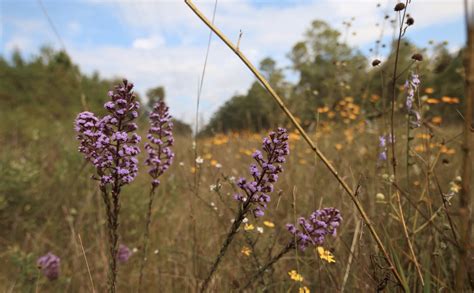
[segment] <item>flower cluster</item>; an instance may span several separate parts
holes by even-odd
[[[282,128],[278,128],[277,132],[271,132],[268,137],[263,138],[262,148],[265,155],[257,149],[252,155],[256,162],[250,166],[250,174],[254,180],[248,181],[244,178],[240,178],[237,183],[238,187],[244,192],[233,195],[235,199],[242,202],[247,206],[252,203],[256,204],[252,208],[252,212],[256,217],[260,217],[264,215],[264,210],[270,200],[269,193],[273,192],[273,185],[278,179],[278,174],[283,171],[281,164],[287,160],[285,158],[289,153],[288,134],[286,129]]]
[[[409,115],[410,117],[410,126],[413,128],[417,128],[421,126],[421,116],[419,112],[415,110],[413,106],[414,100],[414,96],[421,82],[418,75],[416,74],[412,74],[410,79],[409,79],[405,82],[405,86],[404,86],[407,91],[406,107]]]
[[[96,168],[99,177],[94,179],[100,180],[101,186],[113,183],[120,186],[130,183],[136,177],[138,169],[138,160],[135,158],[140,151],[137,145],[140,141],[140,136],[133,132],[138,128],[136,124],[132,122],[138,115],[139,104],[135,96],[132,91],[134,85],[124,80],[122,85],[116,86],[115,91],[109,91],[108,95],[112,99],[103,105],[109,114],[100,119],[90,112],[85,112],[79,113],[75,121],[75,129],[77,133],[77,138],[80,143],[79,150]]]
[[[124,244],[120,244],[117,253],[117,260],[121,263],[126,263],[129,259],[132,254],[131,250],[125,245]]]
[[[60,258],[50,252],[49,252],[45,255],[40,257],[37,261],[37,265],[38,267],[45,276],[50,280],[54,280],[58,278],[59,277],[60,267]]]
[[[152,112],[150,114],[150,121],[151,125],[147,135],[149,142],[145,144],[145,148],[148,154],[148,157],[145,162],[146,165],[150,166],[149,173],[153,179],[152,184],[154,187],[158,186],[160,182],[158,179],[169,167],[172,163],[174,155],[170,147],[174,144],[174,140],[172,132],[173,124],[171,120],[171,116],[169,113],[169,109],[163,101],[159,101],[155,105]]]
[[[335,208],[326,208],[317,210],[310,215],[309,219],[305,219],[304,217],[299,217],[298,222],[300,229],[291,224],[286,225],[288,231],[296,237],[296,243],[303,252],[311,243],[315,246],[319,246],[323,244],[326,236],[329,235],[335,236],[337,228],[340,225],[342,218],[339,210]]]

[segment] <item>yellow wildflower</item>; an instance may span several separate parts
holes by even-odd
[[[434,91],[434,89],[430,87],[428,88],[426,88],[425,91],[426,94],[432,94]]]
[[[299,288],[299,293],[310,293],[310,289],[308,287],[304,286]]]
[[[459,99],[455,97],[444,96],[441,98],[442,102],[444,102],[450,104],[455,104],[459,103]]]
[[[255,229],[255,227],[251,224],[245,223],[244,228],[245,231],[250,231]]]
[[[440,101],[438,99],[434,98],[429,98],[425,101],[429,104],[438,104]]]
[[[252,251],[249,247],[245,246],[244,246],[241,251],[241,253],[245,255],[246,256],[251,256],[249,255],[253,252]]]
[[[262,223],[266,226],[270,228],[274,228],[275,226],[276,225],[272,222],[268,221],[265,221]]]
[[[302,282],[304,279],[301,275],[296,272],[296,270],[291,270],[288,274],[292,280],[296,281],[297,282]]]
[[[330,251],[324,249],[323,247],[319,246],[318,245],[317,250],[321,259],[327,261],[329,263],[334,263],[336,262],[334,258],[334,257]]]
[[[433,123],[438,125],[441,124],[443,120],[441,116],[436,116],[432,118],[431,121]]]

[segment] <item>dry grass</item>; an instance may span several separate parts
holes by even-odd
[[[8,198],[7,209],[1,209],[2,231],[0,242],[2,246],[0,284],[5,291],[36,290],[43,292],[90,292],[92,287],[78,236],[80,233],[97,293],[104,291],[106,282],[106,235],[102,203],[94,182],[89,178],[92,170],[75,151],[74,135],[69,125],[53,125],[50,133],[35,134],[35,143],[25,144],[34,133],[21,133],[18,140],[4,141],[0,160],[2,201]],[[251,152],[260,147],[263,134],[232,134],[200,139],[198,143],[204,163],[195,171],[191,138],[178,137],[175,148],[176,162],[164,176],[157,194],[150,232],[150,254],[144,286],[148,293],[162,287],[165,292],[194,292],[206,274],[230,225],[237,205],[231,196],[235,187],[230,177],[248,176],[248,166],[251,162]],[[334,206],[341,210],[344,220],[337,237],[324,244],[335,255],[336,263],[328,263],[321,259],[315,250],[288,254],[255,284],[255,288],[277,291],[295,290],[304,285],[316,292],[333,292],[341,288],[349,257],[355,229],[360,219],[352,203],[332,176],[307,147],[299,135],[293,132],[290,137],[290,155],[265,217],[259,220],[250,219],[251,224],[264,228],[263,233],[240,230],[210,286],[215,290],[226,292],[244,284],[257,267],[256,262],[264,263],[287,243],[290,236],[284,225],[295,221],[294,215],[307,215],[316,208]],[[460,171],[461,162],[459,133],[461,127],[447,126],[428,135],[427,128],[415,130],[412,159],[417,163],[411,167],[409,182],[405,178],[404,167],[400,166],[399,187],[408,193],[416,208],[403,197],[404,208],[409,233],[424,276],[427,291],[453,287],[453,276],[456,266],[456,247],[436,181],[436,177],[443,193],[448,193]],[[379,125],[382,121],[360,122],[347,125],[323,124],[311,136],[354,190],[358,190],[358,196],[402,275],[413,291],[421,290],[402,232],[397,212],[394,187],[390,182],[388,165],[377,166]],[[384,263],[380,253],[364,225],[353,252],[353,260],[345,287],[347,291],[372,291],[386,283],[386,288],[397,291],[394,280]],[[122,243],[139,250],[148,197],[149,179],[142,165],[140,175],[135,182],[123,190],[120,234]],[[52,283],[39,275],[35,267],[36,258],[49,250],[61,257],[61,278]],[[119,267],[118,292],[132,292],[137,286],[139,261],[137,252],[128,263]],[[398,157],[404,163],[404,134],[400,126]],[[291,280],[287,273],[294,269],[305,278],[302,284]],[[194,195],[194,172],[198,172],[200,183],[199,198]],[[251,249],[249,257],[242,253],[244,246]],[[273,228],[263,225],[264,220],[276,224]],[[212,184],[219,186],[218,192],[209,190]],[[444,141],[449,142],[443,147],[438,145]],[[451,200],[454,204],[458,199],[455,195]]]

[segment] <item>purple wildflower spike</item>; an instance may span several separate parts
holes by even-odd
[[[298,228],[291,224],[286,225],[287,230],[296,237],[296,241],[299,248],[303,251],[311,244],[315,246],[319,246],[323,244],[327,235],[335,236],[337,229],[340,225],[342,218],[339,210],[335,208],[325,208],[323,209],[317,210],[310,215],[308,220],[301,216],[298,220]]]
[[[240,178],[237,183],[238,187],[244,192],[235,194],[234,198],[247,204],[255,204],[252,208],[253,214],[257,217],[263,216],[268,203],[271,199],[269,194],[273,191],[273,183],[277,182],[279,173],[283,171],[281,164],[286,161],[286,157],[289,153],[288,136],[286,128],[278,128],[277,132],[271,132],[268,137],[263,138],[262,148],[265,154],[258,150],[254,152],[252,156],[257,164],[252,164],[249,169],[252,178],[249,182],[244,178]]]
[[[108,92],[111,100],[105,103],[104,108],[108,110],[109,114],[100,119],[90,112],[83,112],[78,115],[75,122],[75,129],[78,133],[77,138],[80,143],[79,150],[96,168],[98,177],[93,177],[100,181],[101,186],[113,183],[118,186],[125,185],[133,181],[137,174],[138,168],[138,161],[136,157],[139,152],[138,144],[141,139],[134,131],[137,129],[137,125],[132,122],[138,115],[139,104],[135,96],[132,91],[134,85],[124,80],[122,85],[117,86],[114,91]]]
[[[151,125],[147,135],[149,142],[145,144],[145,148],[148,154],[148,157],[145,162],[146,165],[150,166],[149,173],[153,179],[152,184],[155,188],[161,182],[157,179],[169,168],[173,161],[174,155],[170,147],[174,144],[174,140],[172,132],[173,124],[171,120],[171,116],[169,113],[169,109],[163,101],[159,101],[154,107],[152,112],[150,114],[150,121]]]
[[[56,279],[59,277],[60,269],[60,258],[50,252],[47,253],[47,254],[38,258],[37,263],[38,268],[40,269],[44,276],[45,275],[51,281]]]

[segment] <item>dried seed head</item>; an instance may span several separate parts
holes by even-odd
[[[398,2],[394,8],[394,11],[398,11],[397,12],[405,9],[405,4],[400,2],[399,4]]]
[[[422,54],[418,53],[416,53],[412,55],[411,59],[415,60],[416,61],[423,61],[423,57]]]
[[[378,59],[376,59],[372,61],[372,66],[374,67],[380,64],[382,62]]]
[[[412,17],[408,17],[406,23],[409,27],[410,26],[414,24],[414,18]]]

